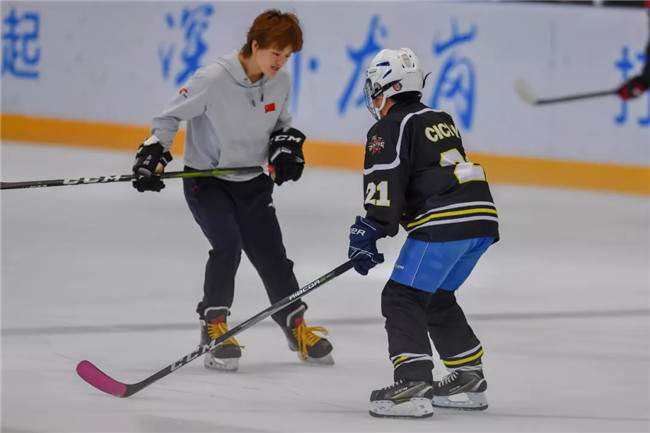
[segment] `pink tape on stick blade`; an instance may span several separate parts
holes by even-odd
[[[125,394],[127,389],[126,385],[111,378],[104,373],[88,361],[81,361],[77,366],[76,370],[79,376],[91,385],[104,392],[112,395],[120,397]]]

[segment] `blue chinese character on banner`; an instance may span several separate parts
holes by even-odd
[[[636,57],[637,63],[631,62],[629,47],[623,46],[622,48],[621,59],[615,62],[615,67],[621,71],[622,80],[625,81],[630,78],[630,71],[636,69],[639,64],[643,66],[647,60],[645,53],[641,52],[637,53]],[[628,101],[620,99],[620,113],[614,118],[615,124],[622,125],[627,122],[628,114]],[[647,102],[648,114],[644,117],[639,117],[637,120],[638,125],[642,127],[650,127],[650,92],[646,92],[645,97]]]
[[[214,13],[214,7],[208,4],[204,4],[193,8],[187,7],[182,10],[180,18],[176,19],[172,13],[166,13],[165,18],[166,26],[171,30],[177,29],[182,31],[185,44],[179,55],[180,60],[183,64],[182,69],[173,79],[174,85],[179,85],[185,82],[200,66],[201,57],[207,52],[208,46],[203,39],[203,33],[208,29],[210,24],[209,19]],[[168,79],[173,66],[172,63],[176,49],[175,44],[171,44],[166,47],[162,45],[158,47],[158,54],[161,64],[163,79]]]
[[[473,119],[475,94],[476,90],[474,65],[470,59],[459,55],[459,47],[474,40],[478,29],[474,24],[467,33],[460,33],[456,20],[452,18],[451,29],[451,35],[449,39],[444,41],[438,41],[438,36],[434,37],[433,46],[433,55],[438,56],[446,55],[440,69],[434,91],[429,105],[434,108],[439,108],[441,99],[449,99],[455,101],[456,113],[464,129],[471,130]]]
[[[40,76],[37,67],[40,61],[40,48],[39,43],[40,18],[39,14],[35,12],[24,12],[21,16],[17,15],[15,8],[11,8],[8,14],[3,17],[2,26],[2,68],[1,75],[7,73],[19,78],[36,79]]]
[[[354,64],[354,69],[347,86],[339,100],[338,109],[339,116],[344,114],[353,96],[353,92],[356,88],[359,94],[354,101],[354,105],[358,107],[365,104],[365,98],[363,94],[362,85],[358,84],[359,78],[365,81],[365,71],[368,63],[371,58],[383,48],[377,41],[376,37],[386,38],[389,32],[385,26],[380,25],[380,16],[374,15],[371,19],[370,24],[364,45],[358,51],[348,45],[347,50],[348,57]]]
[[[300,93],[302,80],[303,62],[303,52],[292,53],[292,90],[290,110],[293,115],[297,112]],[[315,73],[319,67],[319,61],[317,57],[310,57],[306,59],[306,66],[308,71]]]

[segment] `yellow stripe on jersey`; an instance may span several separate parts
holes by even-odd
[[[472,214],[481,213],[488,213],[492,214],[497,215],[497,211],[495,209],[485,208],[475,208],[471,209],[438,213],[435,213],[419,220],[407,224],[407,229],[420,225],[429,221],[433,219],[455,216]]]

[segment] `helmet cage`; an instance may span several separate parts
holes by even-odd
[[[363,90],[364,92],[366,107],[375,118],[377,121],[381,117],[379,113],[385,104],[385,98],[382,102],[381,106],[378,108],[374,106],[373,100],[380,96],[389,88],[400,81],[396,81],[388,83],[383,86],[381,86],[378,82],[372,83],[370,77],[365,82]]]

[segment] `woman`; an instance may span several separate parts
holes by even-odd
[[[298,19],[294,14],[269,9],[257,17],[248,31],[246,43],[241,48],[221,57],[214,63],[197,70],[162,113],[151,121],[151,135],[138,149],[133,170],[137,177],[132,184],[140,191],[159,191],[165,186],[158,174],[171,159],[170,148],[181,121],[188,121],[184,156],[186,170],[201,170],[219,167],[255,166],[270,163],[275,167],[274,180],[263,174],[241,174],[183,180],[186,200],[196,221],[211,244],[205,274],[203,298],[196,308],[201,321],[201,345],[228,332],[227,320],[234,297],[234,281],[243,250],[260,275],[271,303],[275,303],[299,289],[293,270],[293,262],[287,258],[272,199],[273,185],[300,178],[305,163],[302,148],[305,136],[291,125],[291,117],[288,110],[291,87],[290,76],[282,69],[292,54],[301,50],[303,42]],[[327,339],[315,335],[313,331],[327,334],[324,328],[306,326],[303,317],[307,305],[299,299],[272,316],[284,331],[292,351],[298,351],[302,361],[333,365],[332,347]],[[233,371],[237,369],[242,347],[232,338],[205,355],[205,367]]]

